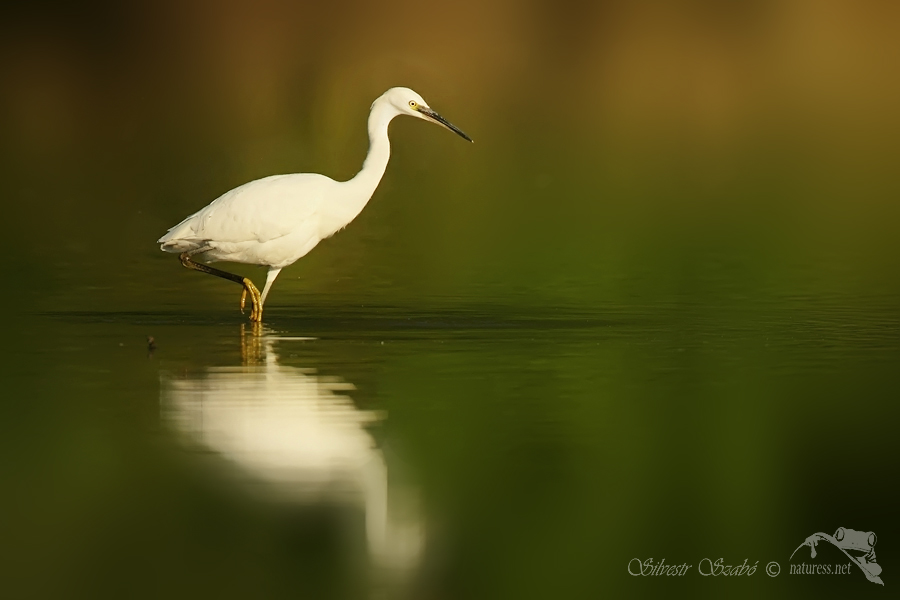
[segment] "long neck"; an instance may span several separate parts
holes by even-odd
[[[371,197],[383,176],[390,158],[390,144],[388,136],[388,126],[390,122],[397,113],[390,105],[377,102],[369,115],[368,124],[368,131],[370,143],[367,156],[359,173],[347,183],[353,190],[354,201],[361,201],[360,210]]]

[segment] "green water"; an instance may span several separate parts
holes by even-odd
[[[807,534],[840,526],[876,531],[885,540],[894,526],[891,475],[900,316],[891,298],[799,297],[768,304],[746,301],[714,306],[695,301],[637,305],[601,304],[589,310],[494,305],[442,307],[333,305],[310,308],[272,306],[261,331],[244,326],[235,306],[132,311],[63,309],[30,314],[8,332],[5,382],[4,463],[13,478],[5,484],[4,587],[24,597],[365,597],[383,592],[400,597],[593,597],[642,593],[745,596],[869,591],[859,571],[838,581],[765,576],[761,565],[786,559]],[[249,408],[272,400],[265,394],[307,395],[287,387],[234,389],[234,380],[277,372],[286,380],[312,379],[312,387],[352,399],[350,412],[378,416],[357,430],[385,460],[390,502],[398,492],[416,498],[406,516],[422,542],[400,575],[378,565],[368,549],[365,503],[333,491],[310,497],[288,485],[252,483],[267,478],[197,435],[176,426],[172,381],[206,385],[199,403],[229,398]],[[634,557],[693,563],[705,558],[760,562],[760,573],[740,581],[694,576],[665,581],[628,576],[627,565]],[[224,369],[238,378],[218,387],[213,383]],[[285,449],[283,460],[304,462],[304,457]],[[890,547],[878,559],[887,566],[896,554]],[[220,291],[236,302],[237,290],[223,284]],[[157,348],[148,351],[145,336],[153,335]],[[182,275],[177,264],[169,264],[172,278]],[[184,277],[185,291],[200,281]]]

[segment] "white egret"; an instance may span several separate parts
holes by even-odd
[[[408,88],[396,87],[390,89],[373,102],[368,120],[369,150],[361,170],[350,181],[340,182],[319,174],[297,174],[275,175],[252,181],[227,192],[171,229],[158,241],[165,252],[179,253],[183,266],[230,280],[243,285],[240,303],[242,312],[248,293],[252,302],[251,321],[261,321],[264,303],[273,283],[281,270],[307,254],[321,241],[345,227],[361,212],[373,194],[384,173],[390,157],[388,125],[398,115],[409,115],[439,124],[471,142],[471,138],[430,108],[419,94]],[[269,267],[262,294],[250,279],[193,261],[198,254],[205,262],[228,261]]]

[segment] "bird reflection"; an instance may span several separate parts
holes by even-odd
[[[257,324],[241,335],[242,365],[233,367],[209,367],[199,375],[185,378],[163,377],[162,406],[166,419],[187,441],[217,453],[276,499],[305,504],[340,504],[358,506],[364,511],[368,546],[373,562],[378,566],[406,571],[417,565],[424,535],[417,512],[414,490],[388,484],[388,468],[383,455],[366,426],[385,417],[380,413],[359,409],[345,392],[355,389],[352,384],[317,375],[314,370],[280,365],[275,347],[308,339],[281,337]]]

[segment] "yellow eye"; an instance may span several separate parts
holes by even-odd
[[[415,109],[417,107],[417,103],[414,101],[412,100],[408,102],[410,107]]]

